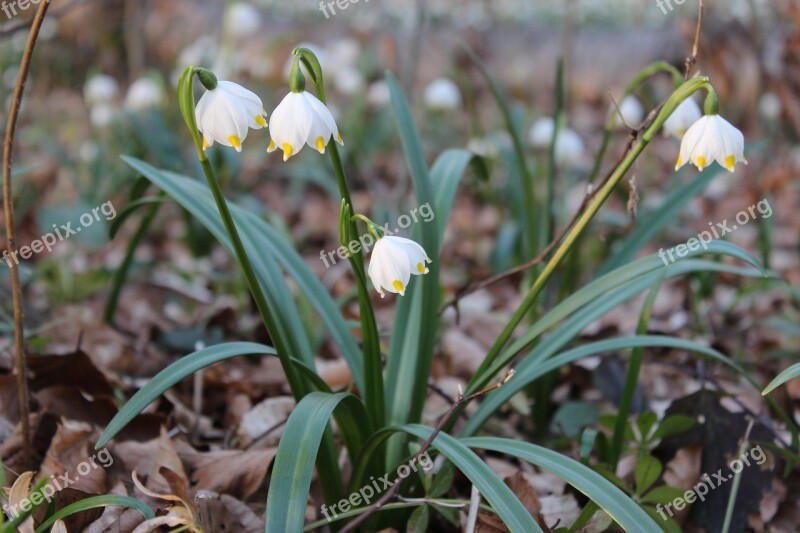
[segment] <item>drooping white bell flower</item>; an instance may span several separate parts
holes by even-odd
[[[403,296],[408,285],[411,275],[423,275],[430,271],[425,265],[432,262],[422,247],[412,240],[401,237],[391,236],[385,236],[377,240],[373,250],[368,269],[368,273],[373,285],[382,297],[386,296],[384,290]]]
[[[130,110],[143,110],[159,106],[163,102],[164,96],[164,90],[161,84],[151,77],[146,76],[136,80],[129,88],[125,98],[124,107]]]
[[[372,83],[368,88],[366,98],[368,104],[373,108],[378,109],[388,106],[391,101],[390,89],[386,81],[381,79]]]
[[[693,163],[701,171],[713,161],[717,161],[720,165],[732,172],[737,162],[747,163],[744,154],[744,138],[742,132],[719,115],[705,115],[691,125],[682,139],[680,149],[680,153],[675,167],[676,171],[689,162]]]
[[[109,104],[116,98],[118,91],[118,85],[115,79],[109,75],[101,74],[96,74],[87,80],[84,86],[84,98],[87,104],[91,106],[98,104]]]
[[[429,84],[426,88],[424,94],[424,99],[427,106],[432,109],[443,110],[453,110],[458,108],[461,104],[461,96],[458,88],[454,82],[446,78],[438,78]]]
[[[242,143],[248,134],[249,128],[260,129],[267,126],[266,115],[260,98],[252,92],[239,85],[229,81],[219,81],[215,89],[206,91],[199,101],[195,109],[196,122],[203,135],[203,146],[204,150],[217,142],[225,146],[230,146],[240,153]]]
[[[584,153],[585,147],[583,140],[577,132],[569,128],[564,128],[559,131],[555,145],[555,156],[556,162],[560,165],[567,165],[574,164],[580,161]]]
[[[272,114],[269,125],[271,140],[267,152],[272,152],[278,148],[282,149],[284,162],[299,152],[302,148],[306,144],[324,154],[327,145],[331,138],[335,139],[340,145],[344,144],[331,111],[318,99],[307,91],[288,93]]]
[[[224,30],[226,34],[238,38],[246,38],[251,37],[257,33],[261,28],[261,16],[259,10],[252,4],[248,2],[235,2],[229,6],[225,13],[224,24]]]
[[[644,108],[638,99],[632,95],[628,95],[619,103],[619,113],[622,117],[623,124],[617,124],[623,128],[625,124],[634,127],[638,126],[642,121],[644,117]],[[616,108],[612,112],[617,113]]]
[[[679,139],[683,137],[691,125],[701,118],[703,114],[699,106],[693,98],[687,98],[680,104],[666,120],[663,127],[665,135],[670,135]]]

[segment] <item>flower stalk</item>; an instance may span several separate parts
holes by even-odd
[[[381,352],[376,320],[369,294],[363,252],[359,250],[354,253],[349,253],[348,258],[356,278],[362,336],[364,359],[365,382],[367,390],[363,391],[364,395],[365,405],[375,427],[380,428],[384,426],[386,414]],[[298,71],[301,77],[302,72],[298,65],[303,64],[315,87],[317,98],[326,105],[324,81],[322,70],[318,60],[312,51],[306,48],[296,48],[293,52],[295,59],[292,72]],[[335,139],[331,138],[326,145],[335,174],[344,209],[346,205],[350,213],[354,211],[348,183]],[[342,237],[341,230],[345,228],[349,243],[355,236],[360,235],[352,214],[340,227],[340,241]]]

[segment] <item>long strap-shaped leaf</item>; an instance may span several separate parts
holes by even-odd
[[[530,443],[507,439],[488,437],[477,437],[462,440],[461,443],[471,448],[483,449],[512,455],[551,472],[568,483],[587,496],[601,507],[626,531],[636,533],[661,533],[661,529],[643,509],[618,488],[600,475],[584,465],[558,453]]]
[[[339,311],[337,306],[324,287],[309,269],[303,260],[271,225],[257,216],[235,205],[230,205],[236,225],[245,233],[242,237],[247,247],[256,251],[251,256],[261,284],[271,283],[285,287],[282,274],[273,270],[265,271],[269,264],[258,261],[259,256],[268,256],[276,259],[293,278],[315,309],[348,363],[359,389],[363,389],[363,364],[358,346],[348,325]],[[202,221],[223,245],[229,248],[228,238],[220,222],[209,190],[205,185],[190,178],[166,171],[161,171],[141,161],[127,157],[123,159],[169,194],[184,208]],[[281,313],[290,317],[293,335],[304,338],[298,341],[307,344],[298,313],[290,294],[283,292],[290,300],[279,301]],[[302,352],[293,354],[308,362],[310,351],[303,348]]]
[[[211,365],[231,358],[246,355],[277,355],[273,347],[249,342],[232,342],[208,347],[183,357],[160,372],[139,390],[120,410],[110,422],[96,443],[96,449],[100,449],[151,403],[176,384],[198,371]]]
[[[144,503],[134,498],[127,496],[109,494],[91,497],[73,503],[59,510],[51,516],[35,529],[36,533],[46,533],[57,520],[62,519],[73,514],[90,509],[113,506],[134,509],[138,511],[147,519],[152,519],[154,515],[153,511]]]
[[[761,394],[766,395],[770,393],[775,389],[792,379],[800,377],[800,362],[789,367],[783,371],[766,386]]]
[[[305,396],[295,408],[287,421],[274,462],[267,501],[266,516],[266,533],[288,533],[303,531],[307,501],[316,458],[324,431],[335,409],[341,404],[343,409],[351,410],[347,420],[355,421],[362,420],[362,429],[365,433],[370,429],[363,426],[363,421],[368,420],[363,404],[353,395],[346,393],[331,394],[320,392],[312,392]],[[341,430],[358,431],[360,425],[354,424]],[[322,480],[324,484],[330,480]]]

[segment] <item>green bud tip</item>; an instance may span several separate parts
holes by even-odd
[[[207,69],[201,68],[196,68],[195,71],[199,80],[202,84],[207,90],[213,90],[217,88],[218,84],[217,78],[213,72]]]
[[[306,84],[305,77],[300,66],[300,56],[296,55],[294,59],[292,69],[290,73],[289,80],[290,90],[295,93],[301,93],[305,90]]]

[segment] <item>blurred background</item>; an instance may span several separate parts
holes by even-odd
[[[128,153],[167,170],[202,177],[176,103],[175,84],[185,65],[203,66],[258,93],[270,114],[286,93],[291,50],[300,45],[316,51],[325,73],[329,100],[345,142],[343,156],[359,210],[377,221],[395,220],[411,206],[409,181],[383,75],[393,71],[409,96],[430,162],[445,148],[462,147],[482,156],[482,170],[470,173],[461,186],[445,237],[442,278],[450,296],[465,285],[520,263],[516,200],[508,182],[511,142],[489,88],[461,45],[472,47],[507,96],[537,174],[547,168],[547,120],[556,110],[556,64],[564,62],[564,120],[571,137],[556,149],[558,170],[553,210],[556,228],[562,228],[580,206],[609,115],[617,103],[626,122],[636,127],[672,90],[669,75],[657,76],[636,93],[636,101],[619,101],[626,84],[646,64],[662,59],[682,70],[695,35],[696,1],[658,0],[375,0],[226,2],[221,0],[53,0],[34,56],[15,141],[13,188],[20,245],[109,201],[118,218],[103,221],[24,263],[26,322],[31,351],[42,353],[69,351],[79,342],[104,372],[136,377],[151,376],[177,354],[252,330],[263,338],[241,277],[232,273],[231,261],[197,222],[170,203],[155,211],[137,246],[111,327],[103,319],[112,282],[147,208],[121,220],[127,202],[159,192],[144,188],[119,155]],[[720,97],[722,114],[745,133],[749,164],[702,182],[683,210],[631,253],[632,257],[674,246],[766,198],[774,214],[738,229],[726,238],[748,250],[793,285],[778,287],[728,276],[674,280],[656,303],[652,328],[661,332],[702,338],[742,362],[764,383],[799,354],[800,192],[800,4],[795,0],[708,0],[695,71],[710,77]],[[267,155],[268,130],[250,132],[242,154],[216,146],[209,152],[230,198],[279,225],[326,285],[356,315],[352,278],[344,261],[328,269],[319,259],[320,251],[337,249],[338,192],[327,160],[307,149],[284,164],[278,154]],[[673,173],[680,141],[658,137],[634,168],[628,186],[602,210],[582,249],[563,271],[551,301],[568,294],[596,275],[666,195],[696,178],[695,168]],[[442,390],[452,391],[475,371],[485,348],[519,303],[519,278],[511,278],[462,301],[462,323],[449,311],[435,368]],[[664,357],[642,371],[651,404],[663,406],[698,390],[706,378],[694,363]],[[613,398],[624,373],[619,363],[575,370],[553,387],[552,417],[567,400],[598,401]],[[0,11],[0,66],[4,123],[34,8]],[[232,413],[225,410],[232,393],[219,393],[217,430],[266,396],[284,392],[279,367],[265,361],[270,375],[235,374],[243,404]],[[604,337],[635,328],[642,300],[609,313],[583,336]],[[9,368],[12,325],[7,268],[0,268],[0,365]],[[621,153],[629,132],[620,125],[600,168],[602,177]],[[318,337],[321,368],[334,382],[343,365]],[[791,384],[775,396],[793,410],[800,399],[800,385]],[[758,411],[760,396],[727,383],[744,404]],[[392,309],[385,301],[377,311],[382,324],[389,328]],[[760,514],[761,525],[780,518],[777,506]],[[13,428],[14,415],[9,413],[3,431]]]

